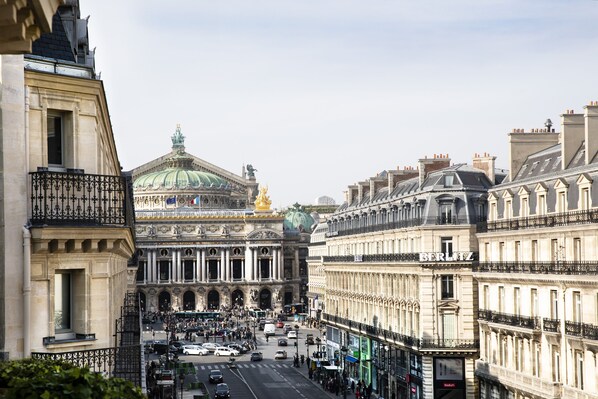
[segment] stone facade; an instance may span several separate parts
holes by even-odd
[[[493,156],[476,157],[477,168],[463,164],[451,166],[447,155],[420,160],[419,169],[388,171],[349,187],[347,201],[329,218],[323,267],[325,276],[325,309],[321,318],[327,325],[328,356],[339,360],[348,376],[372,385],[373,391],[385,397],[408,398],[434,398],[449,394],[464,398],[475,398],[478,392],[474,374],[475,361],[478,355],[477,284],[473,278],[472,266],[477,259],[478,247],[475,235],[477,223],[486,217],[487,189],[504,178],[504,173],[495,171]]]
[[[478,236],[480,248],[480,262],[474,271],[479,290],[480,358],[476,365],[476,373],[480,380],[480,398],[512,397],[521,399],[552,398],[598,398],[598,368],[596,364],[598,351],[598,236],[597,187],[593,182],[598,176],[598,165],[596,161],[598,137],[598,103],[592,102],[580,114],[569,110],[561,116],[561,133],[556,132],[549,126],[529,132],[515,130],[510,135],[511,174],[509,179],[489,190],[489,218],[486,228]]]
[[[126,294],[130,259],[134,252],[132,216],[126,178],[121,174],[102,82],[96,78],[93,67],[63,60],[58,57],[45,57],[35,51],[29,56],[2,56],[2,152],[2,253],[4,270],[0,273],[2,308],[0,326],[0,348],[5,358],[29,357],[32,352],[62,352],[113,346],[116,323]],[[70,2],[58,12],[69,17],[72,24],[79,22],[78,2]],[[85,30],[74,47],[66,37],[63,42],[67,53],[76,54],[78,45],[88,41]],[[53,13],[57,4],[35,1],[30,6]],[[43,36],[37,46],[37,50],[44,48]]]
[[[185,152],[184,137],[179,126],[172,138],[173,147],[171,152],[132,171],[136,209],[136,228],[139,265],[136,282],[146,311],[229,309],[235,307],[269,309],[279,313],[285,304],[297,302],[300,297],[299,245],[301,241],[301,234],[288,234],[283,227],[285,216],[269,209],[268,198],[259,198],[267,189],[258,194],[255,170],[250,165],[238,176]],[[257,202],[264,210],[252,209]]]

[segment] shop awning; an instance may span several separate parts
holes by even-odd
[[[345,359],[347,359],[345,360],[351,363],[358,363],[359,361],[360,360],[355,357],[348,355],[347,355]]]
[[[338,366],[324,366],[324,369],[331,371],[335,371],[339,369]]]

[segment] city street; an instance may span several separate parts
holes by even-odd
[[[189,355],[179,354],[179,362],[192,362],[195,366],[197,372],[195,376],[185,376],[184,387],[190,382],[197,381],[204,382],[213,398],[215,385],[208,382],[209,370],[218,369],[222,371],[225,383],[229,385],[231,392],[231,398],[249,399],[302,398],[321,398],[336,395],[325,392],[318,383],[308,378],[308,369],[305,363],[298,368],[293,366],[293,357],[298,354],[306,359],[308,355],[316,351],[316,345],[306,346],[305,342],[306,334],[311,334],[324,340],[318,329],[312,329],[300,326],[297,340],[288,339],[288,346],[278,346],[278,338],[286,338],[282,328],[276,328],[276,336],[270,336],[267,342],[262,331],[256,330],[257,344],[257,349],[238,356],[235,362],[236,368],[230,370],[227,364],[228,357]],[[159,325],[154,324],[155,332],[144,330],[144,341],[166,339],[166,333],[156,329]],[[280,360],[274,360],[274,356],[277,350],[286,350],[288,359]],[[251,352],[261,352],[264,360],[258,361],[250,361]],[[185,390],[183,394],[183,398],[193,399],[194,392]],[[158,355],[152,354],[148,357],[148,362],[157,361]],[[196,337],[196,344],[205,342],[204,337]],[[291,320],[284,323],[296,326]],[[221,343],[222,339],[218,338],[217,343]],[[299,346],[293,345],[296,340]]]

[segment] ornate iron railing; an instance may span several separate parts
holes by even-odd
[[[44,171],[30,173],[31,181],[31,224],[35,226],[50,225],[133,226],[132,194],[126,177],[75,173],[65,173]]]
[[[558,262],[481,262],[473,266],[473,272],[479,272],[502,273],[519,273],[542,274],[580,275],[590,274],[594,275],[598,274],[598,261],[560,261]]]
[[[495,323],[502,324],[519,327],[536,330],[540,330],[540,323],[538,317],[531,317],[497,312],[489,310],[479,309],[478,312],[478,319],[489,321]]]
[[[543,331],[551,332],[560,333],[560,320],[558,319],[543,318]]]
[[[323,262],[408,262],[419,261],[419,253],[395,253],[393,254],[380,254],[358,255],[325,256],[322,257]]]
[[[598,340],[598,326],[591,324],[569,321],[565,321],[565,331],[567,335],[577,336],[583,338],[594,340]]]
[[[575,211],[527,217],[514,218],[487,222],[479,227],[478,231],[482,232],[490,231],[511,230],[515,230],[533,228],[540,228],[561,226],[594,223],[598,223],[598,209]]]
[[[467,218],[451,217],[450,218],[439,216],[437,217],[419,218],[415,218],[383,223],[357,227],[347,228],[340,228],[336,230],[329,230],[326,234],[327,237],[334,237],[360,234],[405,228],[427,225],[460,225],[475,224],[486,219],[484,218],[475,218],[475,220],[471,221]]]
[[[479,340],[471,339],[472,340],[456,339],[422,339],[420,342],[420,348],[423,349],[479,349]]]
[[[137,294],[127,293],[121,311],[121,316],[116,322],[116,328],[115,347],[66,352],[32,352],[31,357],[63,360],[81,367],[87,367],[92,371],[101,373],[108,377],[117,377],[126,379],[143,388],[145,384],[145,369],[143,365],[143,353],[141,341],[141,321]]]

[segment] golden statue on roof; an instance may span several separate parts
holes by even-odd
[[[268,188],[267,186],[260,186],[259,193],[256,198],[255,202],[254,202],[256,210],[261,211],[265,211],[270,210],[270,206],[272,202],[269,198],[267,194]]]

